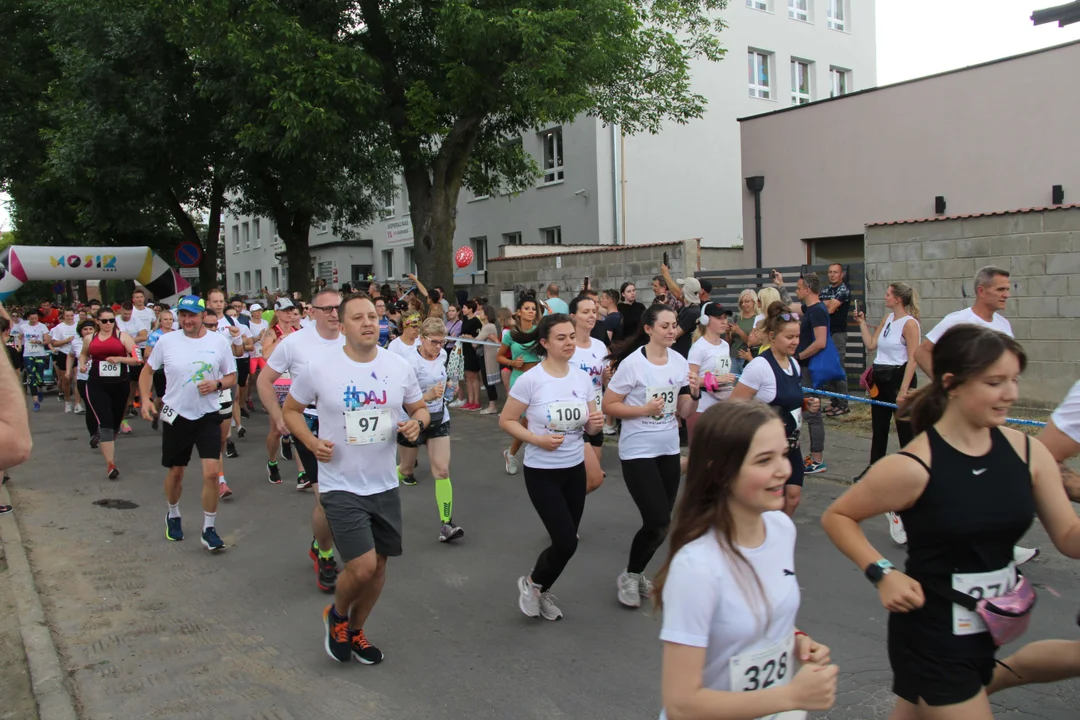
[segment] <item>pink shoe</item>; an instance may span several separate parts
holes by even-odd
[[[482,407],[478,404],[468,404],[464,406],[463,405],[463,409],[470,411],[477,411]]]
[[[219,498],[224,499],[232,496],[232,491],[224,481],[219,484]]]

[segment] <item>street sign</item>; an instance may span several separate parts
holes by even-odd
[[[175,257],[178,264],[183,268],[189,268],[196,267],[202,259],[202,248],[196,243],[188,241],[179,244],[175,251]]]
[[[199,269],[194,267],[182,267],[179,271],[180,277],[191,278],[199,278]]]
[[[52,288],[54,294],[63,294],[66,289],[64,283],[56,282]]]

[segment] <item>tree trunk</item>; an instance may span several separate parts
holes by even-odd
[[[77,298],[81,303],[86,304],[88,301],[88,297],[87,280],[77,280]]]
[[[417,266],[417,276],[429,289],[438,285],[446,289],[450,302],[454,297],[454,273],[456,269],[453,258],[453,241],[456,228],[456,217],[457,191],[451,192],[440,183],[432,184],[426,169],[406,173],[406,181],[409,188],[414,241],[413,256]]]
[[[221,215],[224,203],[224,193],[221,181],[215,176],[211,184],[211,195],[208,225],[205,240],[201,244],[203,251],[203,258],[200,264],[199,275],[200,292],[205,295],[208,290],[217,286],[219,254],[218,252],[221,221]]]
[[[283,213],[275,215],[278,231],[285,245],[287,264],[288,295],[298,291],[305,301],[311,298],[312,284],[311,259],[309,247],[309,237],[311,222],[311,213],[296,212],[291,215]]]

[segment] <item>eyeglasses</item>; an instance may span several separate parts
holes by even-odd
[[[445,338],[441,339],[437,339],[424,337],[422,339],[434,345],[440,346],[444,345],[446,341]]]
[[[783,320],[788,321],[796,321],[800,319],[799,313],[792,312],[790,313],[782,313],[780,316]]]
[[[203,326],[206,328],[216,329],[218,327],[217,323],[207,322],[203,322]]]
[[[100,318],[99,317],[98,322],[103,324],[106,323],[115,323],[115,318]]]
[[[335,312],[339,309],[339,306],[316,306],[312,305],[311,307],[316,310],[320,310],[329,314]]]

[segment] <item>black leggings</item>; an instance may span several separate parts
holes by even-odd
[[[494,385],[486,383],[486,377],[484,379],[487,395],[489,402],[493,403],[497,401],[498,397],[497,387]]]
[[[82,400],[85,406],[84,417],[89,434],[92,437],[97,434],[99,426],[96,416],[90,407],[90,401],[87,394],[88,390],[88,381],[84,380],[77,380],[78,397]]]
[[[872,440],[870,458],[870,464],[874,463],[886,455],[891,422],[895,414],[893,409],[872,404],[871,408],[872,422]],[[879,391],[876,400],[888,403],[896,403],[897,395],[901,385],[906,365],[900,366],[888,373],[893,366],[881,366],[875,365],[874,382]],[[901,448],[911,442],[914,435],[910,422],[895,419],[897,433]],[[917,378],[913,376],[910,389],[915,389],[917,385]],[[879,378],[887,378],[883,383]],[[883,369],[879,373],[878,368]]]
[[[647,565],[666,537],[680,482],[680,454],[621,461],[624,481],[642,517],[643,525],[632,540],[627,570],[631,573],[643,573]]]
[[[115,440],[116,434],[124,417],[128,398],[129,382],[104,383],[99,381],[90,380],[87,385],[87,406],[88,412],[93,413],[99,426],[99,434],[101,442],[107,442]]]
[[[586,493],[586,474],[584,462],[573,467],[561,469],[545,469],[524,466],[524,478],[528,494],[553,543],[540,554],[531,573],[532,581],[540,586],[545,592],[554,584],[577,549],[577,531],[584,509]]]

